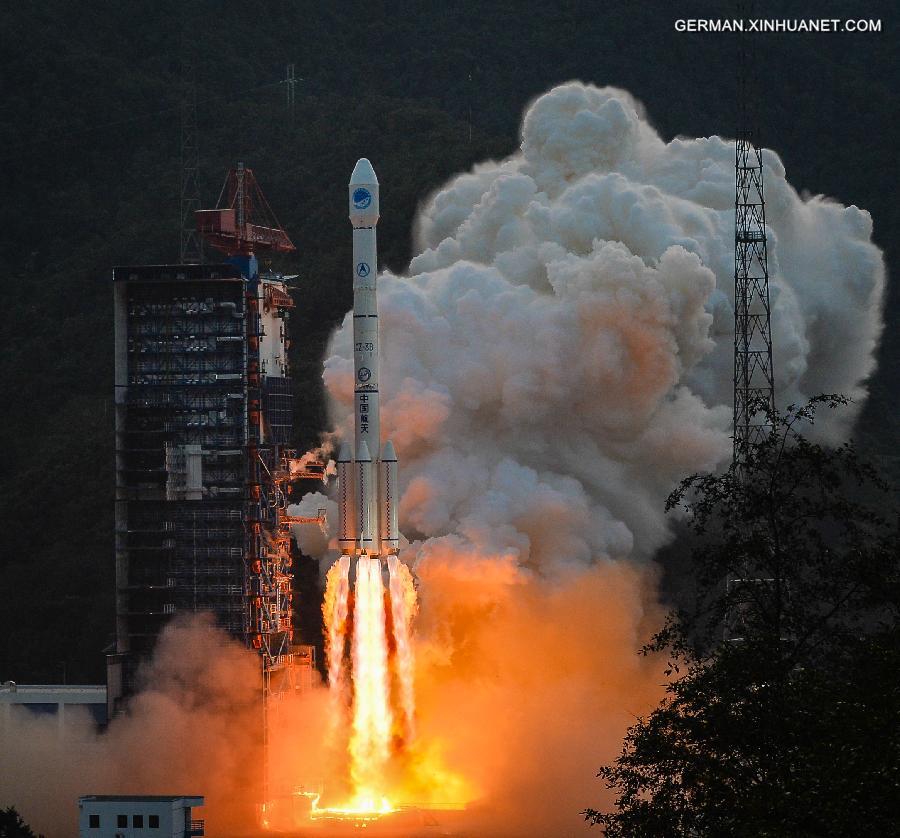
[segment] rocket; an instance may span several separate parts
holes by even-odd
[[[398,460],[390,440],[381,445],[379,401],[379,335],[377,305],[377,253],[376,226],[379,219],[379,184],[371,163],[364,158],[357,161],[349,183],[349,210],[353,239],[353,332],[354,354],[354,441],[343,443],[338,456],[337,467],[339,487],[339,545],[343,555],[378,557],[384,562],[399,551],[399,537],[397,517],[398,487]]]

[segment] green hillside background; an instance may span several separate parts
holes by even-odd
[[[325,424],[320,359],[329,333],[350,306],[350,238],[346,216],[346,179],[358,156],[375,160],[383,188],[379,238],[383,265],[401,272],[411,256],[411,226],[417,207],[443,180],[485,158],[505,156],[517,147],[520,114],[529,101],[552,85],[572,78],[624,87],[642,101],[664,138],[734,133],[736,36],[675,33],[675,17],[722,17],[721,3],[543,2],[210,2],[80,2],[47,0],[6,5],[0,15],[2,210],[3,315],[0,319],[0,425],[5,443],[0,461],[0,591],[0,682],[99,682],[105,677],[102,651],[113,635],[113,556],[112,265],[176,261],[178,252],[180,34],[197,54],[203,205],[214,206],[226,170],[238,160],[253,168],[272,206],[299,249],[275,266],[300,276],[292,322],[298,448],[314,444]],[[857,3],[852,16],[883,19],[882,34],[776,35],[755,38],[762,137],[782,157],[794,186],[866,208],[875,219],[875,237],[895,274],[898,256],[896,177],[898,67],[895,6],[887,2]],[[895,330],[900,300],[895,282],[890,289],[878,370],[855,437],[898,483],[898,392],[900,345]],[[757,16],[847,18],[847,3],[757,3]],[[293,121],[285,109],[285,64],[294,62],[299,82]]]

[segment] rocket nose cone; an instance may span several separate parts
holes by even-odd
[[[381,454],[381,461],[396,461],[397,459],[396,453],[392,441],[388,440],[384,444]]]
[[[356,460],[359,462],[372,461],[367,443],[363,440],[358,444]]]
[[[353,170],[349,184],[354,185],[360,184],[377,185],[378,181],[374,170],[369,160],[365,158],[361,158],[357,162]]]
[[[339,450],[337,462],[350,462],[352,459],[352,450],[348,442],[343,442]]]

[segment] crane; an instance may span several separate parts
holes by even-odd
[[[296,249],[286,232],[279,223],[259,186],[252,169],[246,168],[239,162],[236,168],[229,170],[215,209],[195,211],[195,217],[198,231],[210,245],[232,257],[239,256],[248,257],[254,255],[257,250],[267,250],[282,253],[290,252]]]

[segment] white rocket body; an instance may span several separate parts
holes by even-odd
[[[339,543],[343,554],[386,557],[399,551],[399,539],[397,520],[397,458],[391,441],[381,446],[379,400],[379,339],[376,284],[377,270],[376,226],[379,219],[379,190],[377,178],[369,161],[364,158],[357,162],[349,182],[349,213],[353,231],[353,330],[354,352],[354,441],[352,447],[345,443],[338,457],[339,501]]]

